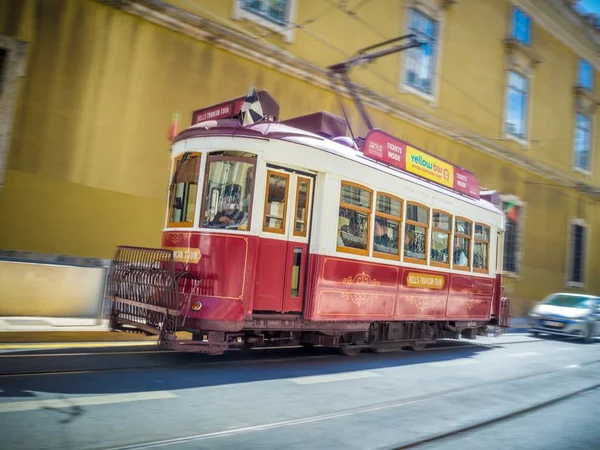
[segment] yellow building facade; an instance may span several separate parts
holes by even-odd
[[[0,42],[1,58],[0,125],[5,130],[0,145],[0,249],[110,259],[117,244],[158,246],[164,222],[170,165],[168,131],[173,113],[179,111],[184,125],[190,122],[192,110],[246,94],[251,84],[268,91],[280,104],[282,119],[322,110],[342,115],[324,68],[343,60],[361,48],[412,32],[427,44],[420,49],[387,56],[352,73],[377,127],[474,172],[484,187],[495,192],[508,217],[505,254],[505,287],[518,315],[532,302],[554,291],[574,291],[600,294],[600,161],[596,106],[600,97],[600,32],[566,0],[78,0],[0,0]],[[352,107],[350,118],[358,136],[367,132]]]

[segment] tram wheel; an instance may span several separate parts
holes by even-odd
[[[421,351],[425,349],[426,344],[421,342],[416,342],[409,346],[409,350],[410,349],[413,351]]]
[[[339,346],[338,349],[341,354],[345,356],[354,356],[358,355],[361,351],[363,349],[357,347],[349,346],[343,345],[345,346]]]

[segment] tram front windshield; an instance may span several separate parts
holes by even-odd
[[[206,188],[206,194],[204,200],[204,210],[203,227],[208,228],[217,228],[241,230],[248,230],[253,184],[254,163],[235,160],[209,160],[208,177]]]

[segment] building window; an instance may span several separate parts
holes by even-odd
[[[406,210],[406,219],[405,232],[404,251],[405,261],[409,262],[426,263],[427,249],[427,240],[429,224],[429,209],[421,205],[408,203]]]
[[[506,218],[506,228],[504,238],[504,252],[503,271],[515,274],[519,272],[520,233],[522,208],[517,202],[513,200],[503,201],[502,205]]]
[[[583,59],[579,59],[578,69],[577,84],[582,87],[591,91],[593,91],[594,79],[594,70],[591,64],[587,60]]]
[[[472,234],[472,222],[463,218],[456,218],[455,222],[454,239],[453,264],[453,268],[465,270],[470,270],[470,254]]]
[[[452,218],[450,215],[443,212],[434,210],[432,214],[431,253],[431,265],[445,267],[449,267],[450,263],[449,256],[452,227]]]
[[[399,246],[402,212],[402,201],[395,197],[383,194],[377,194],[375,225],[373,236],[374,256],[395,259],[399,259]]]
[[[425,42],[424,46],[419,47],[408,50],[406,58],[406,63],[405,84],[422,92],[429,95],[433,95],[436,66],[437,43],[438,23],[434,20],[421,12],[412,8],[409,13],[409,33],[413,33],[417,35],[419,39]]]
[[[344,252],[364,255],[368,255],[369,251],[369,226],[371,214],[371,207],[372,191],[364,187],[347,182],[342,182],[338,224],[338,237],[337,250]]]
[[[169,213],[168,226],[180,226],[189,227],[193,226],[194,216],[195,216],[201,155],[200,154],[184,153],[176,158],[174,162],[174,168],[170,187],[169,204]]]
[[[512,37],[520,42],[525,45],[529,46],[531,43],[531,21],[530,17],[518,8],[513,8],[512,21]]]
[[[527,78],[515,71],[509,71],[508,76],[507,97],[506,120],[506,132],[511,135],[521,139],[526,139],[527,116],[528,94],[528,82]]]
[[[207,162],[203,211],[203,227],[210,228],[223,228],[233,230],[248,230],[250,222],[252,199],[254,184],[255,165],[256,157],[233,157],[216,155],[209,156]]]
[[[587,226],[583,220],[579,219],[571,220],[570,229],[569,263],[568,266],[568,284],[575,286],[583,286],[585,279],[585,259],[586,253],[585,251],[587,235]]]
[[[589,171],[589,161],[591,141],[591,121],[590,117],[583,114],[577,114],[576,117],[575,142],[575,168],[585,171]]]
[[[489,255],[490,233],[490,228],[487,226],[482,224],[476,223],[475,226],[473,264],[474,271],[488,273],[489,269]]]
[[[293,25],[298,0],[234,0],[234,7],[233,18],[253,21],[263,27],[283,35],[285,42],[292,42],[295,28]]]
[[[260,16],[279,25],[285,25],[287,22],[288,10],[290,1],[286,0],[242,0],[242,8],[245,10]]]

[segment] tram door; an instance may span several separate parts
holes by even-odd
[[[314,175],[283,168],[268,166],[261,239],[259,244],[256,288],[253,308],[253,312],[278,312],[287,313],[302,312],[308,257],[308,247],[314,179]]]

